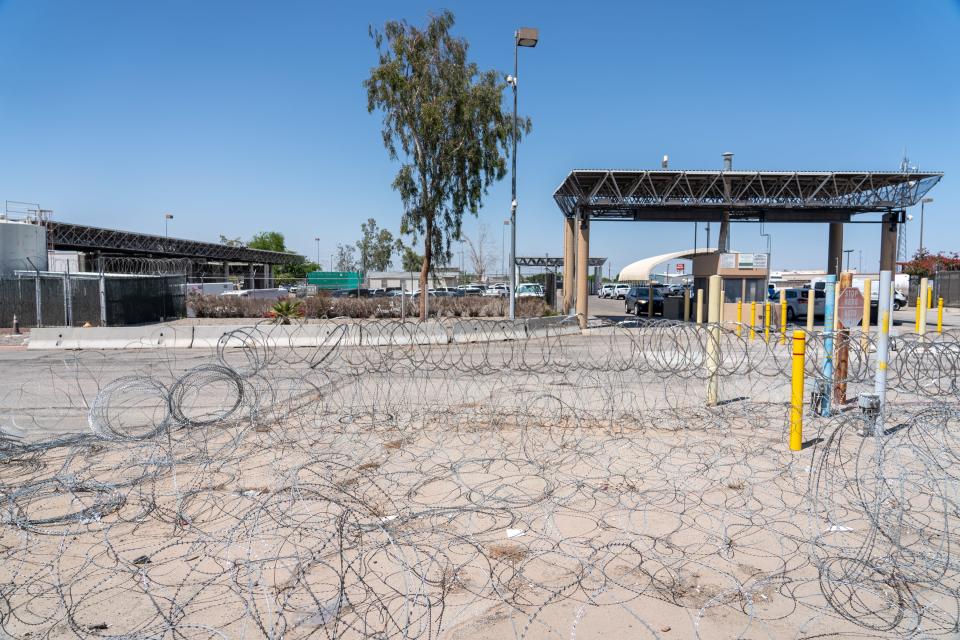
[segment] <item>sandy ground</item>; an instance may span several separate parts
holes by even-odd
[[[856,435],[865,422],[856,410],[825,419],[807,415],[802,452],[786,448],[789,388],[786,347],[726,347],[720,405],[707,408],[701,344],[685,332],[650,329],[512,343],[371,349],[237,350],[220,356],[209,352],[0,352],[0,428],[18,438],[0,438],[0,633],[17,638],[387,638],[673,638],[954,637],[960,582],[949,542],[955,541],[958,419],[955,386],[932,387],[904,367],[892,371],[890,434],[877,438]],[[869,361],[851,372],[850,395],[871,385]]]

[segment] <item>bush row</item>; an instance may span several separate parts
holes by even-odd
[[[301,308],[305,318],[327,319],[332,318],[401,318],[401,301],[396,298],[335,298],[328,296],[311,296],[301,299]],[[275,303],[271,301],[231,296],[220,296],[192,294],[188,298],[188,308],[197,318],[266,318]],[[509,311],[509,301],[505,298],[464,297],[430,299],[430,317],[506,317]],[[516,311],[518,317],[538,317],[550,315],[550,310],[543,300],[536,298],[519,298]],[[404,316],[415,318],[418,314],[418,304],[407,299]]]

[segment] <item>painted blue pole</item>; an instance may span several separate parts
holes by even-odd
[[[831,413],[831,404],[833,392],[834,376],[833,349],[833,338],[835,319],[834,303],[837,275],[827,275],[825,282],[825,302],[824,333],[824,360],[822,369],[824,382],[821,399],[821,415],[828,417]]]

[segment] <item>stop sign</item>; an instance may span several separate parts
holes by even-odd
[[[863,317],[863,309],[864,299],[862,294],[859,289],[851,287],[843,290],[840,294],[838,299],[837,318],[838,323],[845,327],[850,328],[857,325]]]

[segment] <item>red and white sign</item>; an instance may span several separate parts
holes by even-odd
[[[843,290],[838,297],[837,320],[844,327],[851,328],[857,325],[863,317],[863,311],[864,299],[862,294],[859,289],[851,287]]]
[[[684,273],[685,269],[685,264],[681,263],[676,263],[675,268],[677,273]]]

